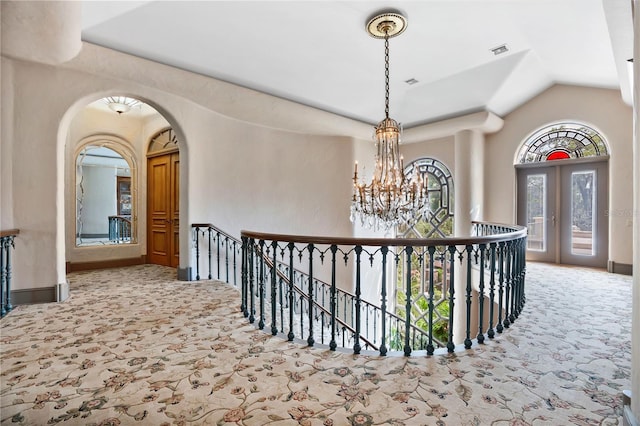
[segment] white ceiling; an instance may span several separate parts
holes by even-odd
[[[408,127],[486,109],[502,116],[556,83],[620,89],[624,100],[630,104],[627,59],[632,58],[633,40],[631,0],[501,0],[345,1],[83,1],[83,40],[170,65],[206,75],[366,122],[375,123],[384,117],[384,42],[369,36],[363,28],[369,17],[379,11],[392,8],[401,11],[408,19],[408,28],[403,34],[390,40],[391,116]],[[490,49],[506,43],[509,52],[496,56]],[[417,79],[418,84],[408,85],[404,80]]]

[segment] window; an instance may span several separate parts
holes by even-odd
[[[430,158],[423,158],[415,161],[405,168],[405,174],[409,180],[415,173],[420,173],[424,180],[425,176],[428,180],[430,212],[427,216],[420,219],[412,226],[404,225],[398,227],[397,233],[398,237],[415,238],[434,238],[451,236],[453,232],[453,181],[450,170],[445,165],[436,159]]]
[[[447,299],[448,283],[444,251],[438,250],[433,258],[434,277],[433,314],[429,318],[429,255],[421,247],[416,247],[411,256],[411,292],[412,296],[411,307],[411,323],[427,331],[430,323],[432,324],[435,342],[439,346],[447,345],[448,337],[449,303]],[[415,223],[397,227],[397,235],[401,238],[444,238],[452,235],[454,215],[453,206],[453,181],[450,170],[441,162],[432,158],[422,158],[411,163],[405,170],[405,174],[410,179],[414,173],[419,173],[428,180],[430,212]],[[397,270],[394,303],[395,301],[395,313],[403,319],[406,315],[406,251],[396,254]],[[401,349],[403,330],[394,330],[390,340],[391,349]]]
[[[574,158],[605,156],[609,154],[604,139],[597,131],[583,124],[566,122],[553,124],[538,131],[529,137],[522,146],[517,156],[517,163],[532,163]]]
[[[167,128],[155,134],[151,139],[149,143],[148,153],[153,155],[160,154],[177,151],[178,149],[178,141],[175,133],[172,128]]]

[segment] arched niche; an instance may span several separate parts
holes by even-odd
[[[138,168],[136,158],[130,144],[123,139],[112,135],[95,135],[80,142],[76,148],[74,157],[75,171],[74,177],[75,199],[75,246],[80,247],[101,245],[138,243]]]

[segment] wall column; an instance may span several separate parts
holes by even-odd
[[[13,58],[55,65],[71,60],[79,53],[82,47],[81,37],[82,25],[82,2],[64,1],[38,2],[14,1],[4,0],[1,4],[2,26],[2,54]]]
[[[454,236],[459,237],[469,236],[471,232],[471,221],[482,220],[482,207],[484,195],[484,134],[479,130],[463,130],[455,133],[454,146],[455,169],[454,174]],[[461,264],[456,262],[454,290],[456,295],[454,309],[454,343],[459,344],[466,338],[466,284],[467,272],[466,261]],[[477,318],[478,304],[471,304],[471,318]],[[477,334],[472,332],[478,328],[477,321],[471,321],[471,339]],[[473,300],[477,300],[477,294],[473,292]]]
[[[625,407],[625,422],[632,424],[640,424],[640,43],[637,36],[640,32],[640,0],[634,0],[634,31],[636,35],[634,45],[634,57],[633,72],[634,76],[633,87],[633,121],[634,125],[633,152],[633,192],[634,196],[633,207],[633,256],[632,321],[631,343],[632,349],[631,384],[632,393],[631,398],[631,412]]]
[[[478,130],[464,130],[455,134],[455,145],[454,152],[455,160],[454,183],[455,192],[454,231],[454,236],[470,236],[471,222],[482,219],[483,215],[484,181],[484,134]]]

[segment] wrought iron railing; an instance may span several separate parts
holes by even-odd
[[[109,241],[117,243],[123,243],[131,241],[131,220],[129,216],[117,216],[108,216],[108,222],[109,228],[108,235]]]
[[[245,252],[239,240],[210,224],[193,224],[194,236],[196,280],[206,276],[237,285],[242,281],[242,310],[252,323],[256,321],[262,330],[269,322],[272,334],[282,333],[289,339],[304,339],[309,344],[329,342],[329,348],[350,347],[358,352],[363,349],[378,350],[383,356],[389,350],[403,350],[406,354],[422,350],[431,355],[439,346],[454,351],[453,323],[457,317],[462,326],[465,347],[471,347],[472,338],[483,343],[485,335],[491,338],[515,321],[524,304],[524,239],[527,231],[521,227],[475,222],[473,238],[416,240],[398,239],[337,239],[306,237],[276,236],[264,234],[246,233]],[[364,267],[377,270],[380,285],[379,304],[363,299],[357,290],[363,287]],[[461,289],[465,303],[456,308],[465,315],[454,316],[455,292]],[[344,263],[349,274],[336,274],[338,263]],[[426,285],[416,291],[416,281],[421,274]],[[472,303],[477,305],[477,314],[472,318]],[[471,335],[472,326],[478,328],[478,334]],[[339,287],[356,288],[354,293]],[[456,269],[462,280],[454,279]],[[399,297],[390,291],[395,287]],[[407,311],[411,320],[406,323]]]
[[[209,280],[213,279],[222,280],[237,287],[240,280],[240,272],[238,263],[241,257],[241,251],[242,245],[241,241],[237,238],[209,223],[198,223],[192,225],[194,248],[195,246],[195,264],[196,274],[195,279],[199,280],[206,275]]]
[[[369,331],[360,337],[365,345],[366,349],[380,350],[379,345],[375,343],[380,341],[381,307],[366,300],[360,299],[360,317],[363,323],[363,329]],[[356,294],[336,287],[335,305],[334,310],[338,322],[347,326],[337,330],[343,333],[349,330],[354,331],[355,319]],[[311,278],[311,284],[314,304],[321,308],[321,312],[331,312],[331,284],[317,278]],[[426,349],[427,332],[411,322],[410,327],[410,334],[414,347],[421,345],[420,349]],[[294,288],[298,292],[309,288],[310,276],[304,271],[294,268],[293,273]],[[391,330],[399,330],[404,329],[405,319],[387,310],[386,315],[386,322]],[[281,261],[277,261],[278,274],[283,274],[285,278],[279,285],[289,285],[290,279],[289,265]],[[325,335],[320,332],[321,344],[324,344]],[[343,335],[341,347],[345,347],[344,341],[349,339]],[[330,326],[323,322],[320,331]],[[301,318],[300,325],[307,322],[305,318]],[[391,344],[391,349],[399,349],[395,345]],[[267,259],[269,268],[273,262]],[[280,304],[282,309],[286,309],[286,305]],[[316,322],[318,321],[318,315],[314,315]]]
[[[263,328],[269,323],[272,334],[284,333],[289,340],[302,339],[312,346],[318,337],[322,343],[327,339],[332,350],[338,346],[337,340],[347,341],[355,354],[364,349],[376,349],[384,356],[388,349],[402,349],[406,356],[417,350],[425,350],[427,354],[433,354],[437,346],[444,345],[449,352],[453,352],[458,342],[470,349],[474,340],[479,343],[494,336],[515,321],[524,305],[526,228],[476,222],[473,237],[437,239],[363,239],[295,236],[242,232],[242,309],[251,322],[258,321],[258,327]],[[448,305],[444,342],[439,342],[434,333],[436,282],[434,275],[440,274]],[[396,316],[390,312],[396,300],[389,300],[388,295],[396,280],[391,277],[400,270],[404,281],[404,309],[398,309]],[[380,305],[361,299],[363,286],[380,285]],[[428,316],[422,318],[423,326],[419,327],[414,322],[418,301],[426,303]],[[415,289],[415,274],[426,274],[428,285],[425,289]],[[306,293],[307,299],[313,301],[311,308],[297,304],[295,298],[300,291]],[[340,324],[348,324],[351,336],[340,336]],[[339,297],[349,298],[350,305],[344,304],[340,313]],[[355,288],[353,295],[343,288]],[[371,280],[363,283],[365,275]],[[326,285],[329,289],[327,305]]]
[[[0,317],[4,317],[9,312],[13,309],[11,301],[11,291],[12,269],[11,251],[15,248],[14,240],[20,231],[16,229],[12,229],[12,230],[0,231]]]
[[[240,271],[238,263],[242,254],[242,244],[240,240],[209,223],[192,224],[195,253],[195,279],[200,280],[205,278],[222,280],[237,287],[240,280]],[[300,286],[293,286],[294,292],[293,302],[290,302],[290,297],[285,297],[282,290],[290,283],[286,265],[279,261],[276,271],[278,277],[280,292],[277,298],[281,313],[293,305],[294,319],[292,328],[304,328],[306,324],[305,315],[311,306],[315,316],[318,320],[316,328],[324,327],[330,314],[326,305],[317,303],[318,298],[313,298],[311,305],[307,295],[302,291]],[[338,336],[338,340],[342,340],[342,346],[347,346],[349,337],[356,331],[350,325],[338,317],[337,320],[338,328],[336,332]],[[306,279],[307,275],[301,271],[295,269],[296,282]],[[362,341],[368,348],[377,349],[373,343],[362,337]],[[263,309],[270,310],[270,299],[264,299]],[[345,300],[350,296],[346,293],[339,291],[340,299]],[[270,259],[265,258],[266,264],[271,271],[272,264]],[[316,285],[324,285],[326,284],[315,279]],[[260,327],[264,329],[264,324]],[[325,343],[322,339],[321,344]]]

